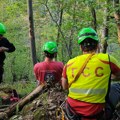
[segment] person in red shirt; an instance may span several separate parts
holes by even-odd
[[[43,84],[49,80],[53,81],[53,83],[60,83],[61,81],[62,72],[63,68],[63,63],[61,62],[55,61],[55,59],[57,55],[57,46],[55,42],[49,41],[47,42],[43,45],[43,49],[45,57],[44,61],[37,63],[34,65],[34,73],[36,78],[38,82],[38,85]]]
[[[67,111],[66,113],[69,119],[72,120],[100,120],[104,119],[102,117],[103,109],[105,109],[105,104],[109,94],[110,82],[111,73],[117,77],[120,78],[120,67],[117,60],[113,57],[107,54],[99,53],[97,53],[99,46],[99,39],[97,34],[95,30],[91,28],[84,28],[79,32],[78,37],[78,42],[83,53],[83,55],[78,56],[68,61],[63,70],[62,77],[62,83],[63,89],[68,89],[69,91],[68,96],[66,100],[66,106],[68,106],[66,110]],[[120,100],[120,96],[116,93],[113,97],[113,95],[111,92],[110,95],[112,94],[113,98],[118,95],[118,99],[117,99],[115,104],[117,104],[118,100]],[[120,89],[118,91],[120,95]],[[113,86],[110,90],[112,91]],[[114,101],[113,99],[112,102]],[[106,119],[109,120],[111,119]],[[119,87],[120,88],[120,84]]]

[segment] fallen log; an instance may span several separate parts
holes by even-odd
[[[42,94],[45,89],[44,90],[45,86],[43,85],[41,85],[39,86],[28,95],[24,98],[19,100],[18,102],[12,105],[11,104],[8,108],[7,107],[5,111],[0,113],[0,120],[6,120],[6,119],[11,117],[11,116],[15,114],[16,108],[19,113],[20,109],[21,111],[25,104],[26,104],[30,102],[36,98],[41,94]]]

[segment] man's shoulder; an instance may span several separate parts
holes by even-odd
[[[71,59],[66,63],[70,64],[68,63],[73,63],[74,62],[82,57],[82,55],[78,56],[77,56]]]
[[[64,66],[63,62],[58,61],[54,61],[54,64],[50,64],[52,65],[55,66],[53,65],[58,66],[63,68]]]
[[[9,40],[5,37],[2,37],[3,42],[4,41],[8,41]]]
[[[108,54],[106,53],[101,53],[97,54],[98,56],[99,57],[104,59],[108,58]]]
[[[63,62],[57,61],[53,61],[57,64],[59,64],[63,65]]]
[[[114,56],[110,55],[109,58],[110,62],[112,62],[114,64],[118,65],[120,69],[120,63],[119,62]]]
[[[43,65],[44,62],[39,62],[35,64],[34,67],[37,67]]]
[[[8,39],[4,37],[2,37],[0,41],[3,42],[3,43],[8,41]]]
[[[114,56],[113,58],[113,56],[106,53],[107,54],[103,53],[99,53],[98,56],[104,60],[108,60],[112,61],[110,60],[115,61],[116,60]]]

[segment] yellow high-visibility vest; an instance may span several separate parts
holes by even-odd
[[[69,93],[68,96],[74,99],[91,103],[105,103],[105,97],[107,93],[108,89],[109,79],[111,72],[110,66],[109,63],[109,59],[107,54],[100,53],[92,56],[92,57],[87,64],[85,68],[79,77],[75,82],[73,82],[69,89]],[[72,82],[70,81],[73,81],[75,77],[84,63],[86,59],[90,54],[83,54],[85,55],[78,56],[68,61],[67,65],[67,69],[66,74],[67,74],[68,84]]]

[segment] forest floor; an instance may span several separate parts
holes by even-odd
[[[25,105],[21,111],[16,110],[14,115],[10,118],[8,119],[11,120],[60,120],[61,116],[60,106],[63,101],[64,103],[65,97],[65,92],[63,92],[61,88],[52,88],[41,94],[36,98],[30,102]],[[34,85],[27,84],[29,83],[27,83],[21,84],[22,88],[20,89],[27,89],[29,90],[24,91],[17,88],[13,86],[3,85],[5,86],[0,87],[0,98],[2,98],[2,101],[0,103],[1,105],[0,109],[1,111],[5,109],[7,107],[9,107],[9,105],[13,104],[18,101],[19,103],[19,99],[23,98],[25,96],[31,92],[36,87],[35,83]],[[15,90],[16,91],[19,98],[18,100],[11,101],[10,99],[13,94],[14,96],[13,90]],[[19,86],[20,88],[20,85]],[[29,86],[29,89],[28,88]]]
[[[21,111],[17,106],[15,112],[11,117],[7,119],[2,119],[5,120],[61,120],[61,105],[65,100],[67,93],[64,91],[62,91],[61,87],[58,86],[58,87],[51,88],[44,92],[39,94],[36,98],[24,105],[24,106]],[[21,82],[17,83],[12,84],[14,85],[3,84],[5,85],[0,85],[0,112],[4,111],[7,108],[11,105],[17,102],[22,99],[30,93],[36,88],[36,83],[24,82]],[[120,115],[120,104],[119,104],[116,110],[117,110],[118,114],[117,116]],[[116,119],[116,118],[112,120],[119,120],[120,118]],[[14,96],[14,99],[11,99],[11,97],[13,98]]]

